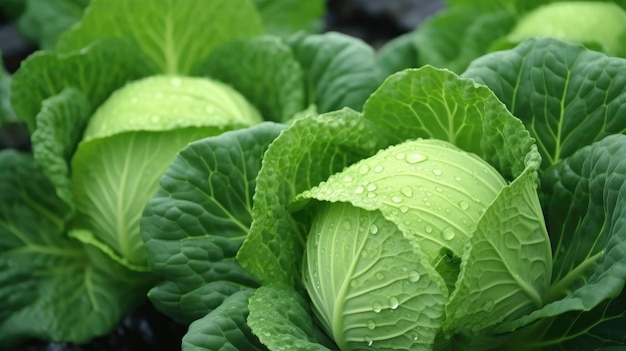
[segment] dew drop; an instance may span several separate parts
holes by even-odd
[[[421,276],[417,271],[411,271],[409,274],[409,281],[414,282],[416,282],[420,280]]]
[[[463,179],[459,176],[455,176],[454,179],[455,181],[459,182]]]
[[[367,328],[371,330],[375,329],[376,325],[375,321],[371,319],[370,318],[367,322]]]
[[[376,275],[375,275],[378,280],[383,280],[385,277],[383,273],[381,272],[377,272]]]
[[[346,175],[341,179],[345,182],[348,183],[353,181],[353,177],[349,176],[351,175]]]
[[[443,229],[442,234],[442,238],[445,240],[450,240],[454,239],[455,235],[455,231],[454,228],[450,227],[447,227]]]
[[[375,197],[376,197],[376,193],[372,192],[371,192],[367,194],[367,197],[371,199]]]
[[[377,234],[379,230],[378,226],[376,224],[372,224],[370,227],[370,233],[373,234]]]
[[[435,190],[440,193],[443,192],[443,188],[439,186],[438,186],[434,188],[436,189]]]
[[[383,171],[384,167],[382,165],[378,165],[374,168],[374,172],[379,173]]]
[[[342,228],[347,231],[351,229],[352,225],[350,221],[348,220],[344,220],[342,224]]]
[[[372,346],[373,344],[373,339],[371,337],[367,336],[365,336],[364,339],[365,343],[366,341],[367,346]]]
[[[410,164],[413,164],[425,161],[429,158],[428,157],[424,155],[417,153],[412,153],[408,155],[407,155],[405,159],[406,162]]]
[[[377,189],[377,185],[373,183],[369,183],[371,184],[368,184],[366,189],[369,191],[375,191]]]
[[[402,160],[406,158],[406,155],[403,153],[399,153],[395,155],[395,158],[398,160]]]
[[[402,198],[398,196],[393,196],[391,199],[394,203],[398,203],[402,202]]]
[[[426,233],[432,233],[433,229],[434,228],[430,225],[426,225],[425,228]]]
[[[458,206],[463,210],[467,210],[469,206],[468,207],[468,203],[462,200],[458,202]]]
[[[389,300],[390,308],[393,310],[397,309],[399,306],[399,300],[395,297],[391,297]]]
[[[413,196],[413,190],[412,188],[408,186],[405,186],[401,188],[400,191],[404,196],[409,197],[409,198]]]
[[[411,339],[415,342],[417,342],[419,338],[419,335],[417,333],[413,333],[412,335],[411,333]]]
[[[407,213],[409,211],[409,207],[407,206],[402,206],[401,205],[400,210],[403,213]]]
[[[370,169],[369,165],[365,164],[364,164],[360,166],[358,171],[359,171],[360,174],[363,175],[367,174],[370,170]]]
[[[372,306],[373,311],[376,313],[380,313],[382,311],[382,307],[381,303],[378,302],[374,302]]]
[[[433,168],[432,173],[437,176],[441,176],[442,175],[442,171],[439,169],[434,169]]]
[[[354,280],[353,279],[350,283],[350,286],[354,288],[357,288],[359,285],[358,281]]]
[[[354,191],[356,194],[360,194],[364,193],[365,189],[363,186],[359,186],[355,187]]]

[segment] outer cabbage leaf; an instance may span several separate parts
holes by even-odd
[[[26,338],[33,338],[80,343],[107,332],[120,321],[124,313],[138,302],[138,291],[145,290],[150,280],[143,276],[127,273],[113,262],[105,262],[106,271],[96,266],[81,244],[67,238],[64,232],[66,224],[65,219],[70,208],[55,195],[53,187],[30,156],[4,150],[0,155],[0,235],[2,239],[0,246],[0,265],[3,269],[1,293],[12,297],[0,300],[0,347],[10,346]]]
[[[126,0],[92,0],[79,25],[67,32],[59,38],[57,49],[64,52],[82,49],[98,39],[114,37],[127,41],[144,53],[149,60],[149,65],[155,72],[173,74],[188,74],[196,62],[205,57],[220,44],[239,38],[248,37],[262,33],[261,19],[257,11],[249,0],[225,0],[219,1],[191,0],[180,2],[161,0],[130,1]]]
[[[248,300],[255,290],[247,289],[235,293],[225,299],[221,305],[202,318],[192,323],[189,327],[187,334],[182,338],[182,351],[209,351],[213,350],[232,351],[244,350],[257,351],[267,350],[252,333],[246,322],[248,315]]]
[[[321,20],[326,8],[326,2],[322,0],[311,0],[307,1],[295,0],[250,0],[254,3],[261,14],[266,31],[270,34],[285,37],[299,31],[303,30],[307,32],[316,32],[321,30],[323,24]]]
[[[276,37],[262,36],[243,40],[234,41],[223,45],[218,48],[205,60],[198,63],[193,72],[193,75],[206,76],[223,81],[232,86],[257,107],[266,120],[284,122],[290,119],[298,112],[306,108],[303,81],[303,71],[288,45]]]
[[[250,314],[248,318],[248,324],[259,340],[271,350],[321,351],[328,351],[336,349],[330,340],[318,329],[311,318],[311,313],[308,303],[301,295],[291,288],[277,285],[268,285],[258,288],[249,301]]]
[[[25,10],[18,20],[18,26],[20,33],[43,49],[53,49],[59,36],[82,18],[84,9],[88,6],[90,0],[26,0]]]
[[[147,205],[141,221],[141,231],[152,269],[161,279],[160,283],[150,291],[149,296],[158,309],[184,324],[204,316],[221,304],[224,299],[235,292],[245,288],[257,286],[257,282],[233,259],[246,235],[251,221],[252,196],[255,188],[255,178],[261,165],[261,159],[268,145],[278,134],[283,126],[271,123],[265,123],[254,127],[226,133],[194,142],[182,150],[161,179],[160,188]],[[198,321],[197,327],[202,329],[205,322]]]
[[[291,126],[280,134],[268,148],[258,175],[252,214],[253,221],[249,233],[237,255],[238,260],[244,268],[264,283],[299,285],[300,279],[300,266],[306,237],[298,223],[301,219],[296,219],[290,214],[289,205],[298,193],[310,188],[344,167],[365,156],[369,156],[377,150],[381,141],[378,133],[354,110],[345,109],[318,116],[309,116],[295,120]]]
[[[524,315],[543,306],[545,296],[551,281],[552,259],[550,240],[547,233],[537,192],[537,169],[535,164],[535,168],[530,167],[519,177],[505,187],[480,219],[463,255],[460,272],[455,289],[446,307],[446,320],[443,325],[447,332],[460,332],[465,334],[474,335],[505,320],[511,320]]]
[[[11,85],[11,102],[17,116],[27,124],[32,134],[36,128],[36,117],[40,111],[42,102],[46,99],[60,93],[66,88],[73,87],[77,89],[85,95],[91,108],[95,108],[105,101],[111,93],[128,81],[134,80],[153,73],[146,68],[146,61],[136,50],[117,40],[110,40],[96,43],[78,52],[70,54],[61,54],[43,51],[35,53],[22,62],[19,70],[13,75]]]
[[[390,76],[386,80],[367,101],[363,109],[364,116],[376,124],[380,133],[393,143],[400,143],[408,139],[425,138],[433,138],[447,141],[464,150],[475,154],[488,162],[507,179],[512,180],[524,170],[528,164],[540,161],[534,145],[534,141],[518,119],[514,117],[487,87],[476,84],[473,80],[462,78],[449,71],[426,66],[418,69],[409,69]]]
[[[427,64],[442,68],[446,68],[459,73],[466,69],[471,61],[487,52],[492,42],[507,34],[515,24],[516,20],[513,14],[505,10],[482,12],[475,8],[451,8],[440,12],[429,18],[412,33],[413,44],[416,48],[418,53],[417,67]]]
[[[499,50],[507,46],[511,47],[529,38],[541,36],[552,37],[583,44],[588,48],[604,52],[610,55],[625,57],[626,50],[626,11],[615,3],[604,1],[593,2],[560,1],[540,6],[520,17],[519,21],[505,37],[493,46]]]
[[[601,139],[608,135],[624,133],[626,129],[626,119],[620,118],[626,114],[626,59],[609,57],[604,54],[588,50],[581,46],[567,43],[553,38],[528,39],[512,50],[497,52],[484,56],[474,61],[463,75],[487,85],[509,109],[512,113],[523,121],[536,141],[543,160],[542,168],[545,169],[574,153],[578,149]]]
[[[307,103],[316,105],[318,112],[322,113],[336,110],[346,107],[359,111],[365,101],[384,79],[382,72],[378,66],[373,48],[360,40],[343,34],[332,32],[318,35],[295,35],[290,40],[290,44],[305,73],[305,93]]]
[[[69,164],[76,147],[82,137],[83,131],[89,117],[90,106],[84,94],[74,88],[67,88],[60,93],[43,101],[41,105],[41,109],[36,118],[38,128],[30,135],[35,159],[54,186],[57,195],[73,210],[75,205],[71,189]]]
[[[626,207],[625,177],[626,167],[623,156],[626,151],[626,135],[613,135],[584,148],[546,171],[542,178],[543,205],[548,229],[553,243],[554,261],[553,283],[546,297],[549,303],[539,310],[501,327],[500,330],[509,330],[524,326],[538,319],[545,319],[548,326],[572,315],[565,312],[589,311],[609,299],[615,299],[622,293],[626,279],[626,245],[624,224]],[[611,309],[577,317],[580,323],[601,324],[609,322],[603,319],[614,319],[616,306],[622,306],[623,302],[615,301],[604,305]],[[589,341],[593,336],[574,328],[558,337],[562,341],[579,338]],[[608,345],[623,341],[623,336],[609,333],[604,340]],[[540,325],[535,331],[540,335],[544,330]],[[602,346],[602,339],[596,341],[598,346]],[[591,334],[594,328],[588,328]],[[557,320],[549,318],[556,316]]]
[[[404,69],[417,67],[419,54],[413,40],[413,33],[409,32],[398,36],[388,41],[381,47],[377,51],[376,57],[379,65],[384,76],[388,76]]]

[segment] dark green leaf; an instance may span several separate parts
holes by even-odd
[[[626,129],[626,119],[622,118],[626,113],[626,59],[612,57],[552,38],[529,39],[511,50],[492,53],[474,61],[463,75],[485,84],[504,102],[512,113],[523,121],[537,142],[543,160],[542,168],[546,168],[573,154],[578,149],[601,139],[608,135],[624,133]]]
[[[298,112],[305,108],[303,72],[290,47],[277,38],[268,36],[263,36],[244,40],[235,41],[218,47],[207,59],[199,63],[194,70],[194,75],[205,75],[222,81],[232,86],[257,107],[266,120],[282,122],[289,120]]]
[[[623,223],[626,216],[626,162],[623,157],[626,153],[626,135],[613,135],[580,150],[558,164],[546,170],[542,178],[543,205],[547,227],[551,237],[554,259],[554,267],[552,284],[546,296],[547,305],[526,317],[505,325],[501,329],[512,329],[526,325],[535,320],[559,315],[571,311],[578,312],[591,310],[608,299],[615,299],[623,290],[626,278],[626,228]],[[561,339],[573,338],[578,335],[573,331]],[[580,319],[587,319],[583,313]]]
[[[36,128],[36,117],[44,100],[60,93],[66,88],[73,87],[77,89],[85,95],[91,108],[97,107],[115,90],[129,81],[143,77],[153,73],[146,68],[146,61],[136,50],[117,40],[109,40],[97,43],[79,52],[71,54],[59,54],[51,52],[39,52],[32,55],[21,63],[21,67],[14,75],[12,79],[11,103],[18,117],[26,122],[32,133]]]
[[[90,106],[85,97],[81,92],[73,88],[67,88],[60,93],[43,101],[40,112],[37,114],[36,121],[37,128],[31,136],[34,156],[43,171],[53,184],[57,194],[70,208],[74,208],[74,202],[70,187],[70,169],[69,164],[72,156],[82,136],[83,131],[89,117]]]
[[[52,49],[55,45],[57,40],[60,35],[81,19],[84,10],[91,0],[25,0],[26,6],[24,12],[18,21],[18,26],[22,34],[31,41],[35,43],[42,49]]]
[[[188,323],[203,316],[220,305],[227,296],[239,290],[249,287],[255,287],[258,283],[233,260],[241,244],[246,237],[251,222],[252,198],[255,187],[255,179],[261,165],[261,160],[268,145],[282,129],[281,125],[268,122],[251,128],[225,133],[219,136],[200,140],[183,149],[161,179],[160,189],[147,205],[141,221],[141,231],[153,270],[163,280],[150,293],[150,297],[160,310],[179,321]]]
[[[251,288],[239,291],[224,299],[223,303],[205,316],[193,322],[189,327],[187,334],[182,338],[182,351],[211,351],[215,350],[228,351],[240,351],[238,350],[260,351],[267,350],[253,334],[247,324],[248,310],[248,301],[254,292]]]
[[[343,34],[331,32],[319,35],[295,35],[290,41],[293,50],[305,73],[306,104],[315,104],[320,113],[332,111],[347,107],[356,110],[360,110],[364,102],[382,81],[384,77],[377,63],[373,49],[362,41]]]
[[[126,312],[144,298],[147,285],[152,282],[149,276],[131,274],[105,257],[94,255],[79,243],[66,237],[64,232],[66,224],[64,220],[69,210],[68,206],[56,196],[54,188],[30,156],[4,150],[0,155],[0,253],[0,267],[8,269],[0,275],[3,282],[1,291],[2,295],[13,294],[11,298],[0,300],[0,309],[6,318],[0,321],[0,347],[9,346],[27,338],[83,343],[98,335],[108,333],[121,319]]]

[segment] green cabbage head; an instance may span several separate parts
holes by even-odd
[[[190,142],[200,138],[219,134],[225,131],[254,125],[263,121],[260,113],[239,93],[223,83],[206,78],[163,75],[157,75],[134,81],[115,91],[96,111],[90,119],[83,137],[72,159],[72,191],[76,204],[76,217],[71,235],[102,250],[126,266],[140,270],[147,265],[144,244],[139,231],[139,222],[143,208],[157,189],[160,177],[170,164],[178,151]]]

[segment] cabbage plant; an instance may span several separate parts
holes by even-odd
[[[376,68],[372,48],[357,40],[336,33],[282,38],[266,34],[259,11],[249,0],[186,1],[182,4],[165,1],[92,0],[80,23],[61,36],[54,50],[36,52],[24,61],[11,80],[11,108],[31,133],[32,155],[8,149],[0,154],[0,318],[0,347],[11,346],[27,338],[82,343],[111,331],[129,310],[144,300],[161,272],[153,270],[140,233],[140,219],[145,205],[157,189],[159,179],[180,149],[193,141],[260,124],[259,129],[244,130],[252,141],[273,139],[290,119],[301,113],[321,113],[343,106],[359,107],[382,80]],[[231,153],[241,157],[240,149],[226,142],[217,146],[220,155],[211,165],[229,166],[232,173],[244,172],[245,164],[232,163]],[[166,310],[172,296],[184,296],[186,292],[158,288],[150,295],[156,305]],[[246,285],[258,284],[254,278],[244,278]],[[223,189],[239,187],[238,183],[227,183]],[[311,52],[321,52],[313,62]],[[246,148],[245,153],[264,150]]]
[[[438,67],[447,68],[459,73],[463,72],[474,59],[489,52],[512,48],[525,39],[533,37],[553,37],[584,45],[591,49],[601,51],[614,56],[625,57],[626,35],[626,2],[622,0],[594,1],[533,0],[529,1],[507,0],[487,1],[449,0],[446,8],[428,18],[411,32],[403,35],[386,44],[381,51],[381,63],[391,72],[402,68],[417,67],[428,64]]]
[[[238,188],[228,193],[216,190],[227,180],[228,168],[209,167],[219,152],[218,139],[249,145],[242,130],[186,147],[163,176],[159,192],[149,201],[142,219],[142,235],[155,266],[172,267],[162,284],[174,287],[196,286],[178,301],[179,313],[195,318],[182,342],[185,350],[241,349],[262,350],[606,350],[624,348],[626,257],[623,225],[625,126],[624,112],[626,61],[552,38],[526,40],[516,48],[483,56],[473,62],[462,75],[429,66],[404,70],[388,77],[363,105],[362,111],[346,108],[296,119],[255,156],[239,179],[254,179],[255,190]],[[193,315],[191,307],[225,296],[216,307]],[[245,284],[245,278],[255,278],[259,285]],[[197,175],[190,184],[185,175]],[[229,258],[237,250],[237,263]]]

